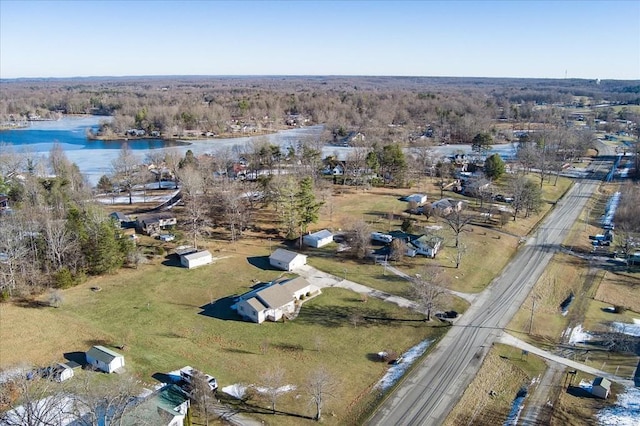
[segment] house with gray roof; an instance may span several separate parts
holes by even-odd
[[[244,318],[259,324],[267,320],[272,321],[279,321],[282,317],[293,313],[300,302],[308,297],[320,294],[320,289],[312,285],[305,278],[298,277],[293,279],[276,282],[272,282],[264,286],[239,296],[235,305],[238,314]]]
[[[93,346],[90,350],[86,352],[86,362],[95,368],[107,373],[111,373],[119,369],[124,367],[125,364],[124,357],[120,354],[102,346]]]
[[[270,265],[279,269],[286,271],[291,271],[301,266],[305,265],[307,260],[307,256],[302,254],[283,249],[276,249],[269,257]]]
[[[136,228],[142,233],[152,236],[159,235],[161,231],[169,228],[177,224],[177,218],[171,213],[163,212],[161,213],[154,213],[139,215],[136,219]]]

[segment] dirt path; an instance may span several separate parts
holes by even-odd
[[[547,361],[548,367],[540,380],[535,386],[535,388],[526,401],[526,406],[517,424],[525,426],[544,425],[549,424],[550,417],[552,413],[553,404],[561,388],[562,378],[565,368],[563,365],[553,361]]]

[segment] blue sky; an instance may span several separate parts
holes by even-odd
[[[0,78],[155,75],[379,75],[507,77],[640,79],[640,1],[256,1],[58,1],[0,0]]]

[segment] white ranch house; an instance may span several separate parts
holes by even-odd
[[[283,249],[276,249],[269,257],[270,265],[276,268],[286,271],[291,271],[297,268],[306,264],[307,259],[306,255],[301,254]]]
[[[211,254],[208,250],[199,251],[193,252],[186,254],[180,256],[181,265],[189,269],[191,269],[200,266],[210,264],[214,261]]]
[[[411,256],[415,256],[417,254],[423,255],[434,259],[438,251],[441,246],[443,239],[440,237],[433,235],[423,235],[419,237],[409,241],[407,244],[407,254]]]
[[[124,367],[125,363],[124,357],[120,354],[102,346],[93,346],[90,350],[86,352],[86,359],[87,363],[100,370],[107,373],[111,373],[119,369]]]
[[[325,229],[323,230],[312,233],[303,236],[303,243],[310,247],[319,248],[327,245],[333,242],[333,234]]]
[[[304,298],[308,296],[320,294],[321,290],[301,277],[285,281],[273,282],[264,287],[246,293],[238,298],[235,307],[239,315],[246,319],[259,324],[267,320],[272,321],[278,321],[284,316],[294,313],[296,309],[296,305]]]

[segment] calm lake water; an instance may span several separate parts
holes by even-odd
[[[123,141],[102,141],[90,140],[85,137],[88,128],[96,129],[100,122],[108,117],[91,116],[87,117],[65,117],[57,121],[32,122],[29,128],[0,131],[0,149],[7,149],[3,146],[10,145],[15,152],[29,152],[46,157],[54,144],[58,143],[64,150],[70,161],[75,162],[91,184],[95,185],[101,176],[111,173],[111,164],[118,156]],[[214,152],[223,149],[243,148],[254,139],[263,138],[282,147],[296,146],[298,142],[307,138],[318,138],[323,130],[323,126],[312,126],[303,128],[288,130],[266,136],[202,140],[185,143],[155,139],[131,140],[127,142],[129,146],[139,157],[141,163],[150,150],[176,150],[183,155],[189,149],[197,155]]]
[[[118,156],[123,141],[103,141],[87,140],[86,135],[87,128],[97,128],[100,122],[109,117],[90,116],[88,117],[65,117],[57,121],[32,122],[30,128],[0,131],[0,149],[6,149],[3,145],[11,145],[16,152],[29,152],[46,157],[55,143],[61,145],[70,161],[75,162],[92,185],[96,184],[101,176],[112,172],[112,163]],[[287,130],[265,136],[201,140],[184,143],[155,139],[133,140],[127,142],[142,163],[147,153],[152,150],[175,150],[184,155],[188,149],[196,155],[208,153],[214,154],[221,149],[235,149],[244,150],[253,140],[262,139],[285,148],[292,146],[296,147],[301,140],[317,140],[321,135],[324,126],[319,125]],[[447,145],[432,148],[436,156],[450,156],[456,153],[463,153],[472,151],[470,145]],[[334,155],[344,160],[352,149],[348,147],[325,146],[322,153],[323,157]],[[495,145],[490,153],[497,152],[505,159],[515,156],[515,144]]]

